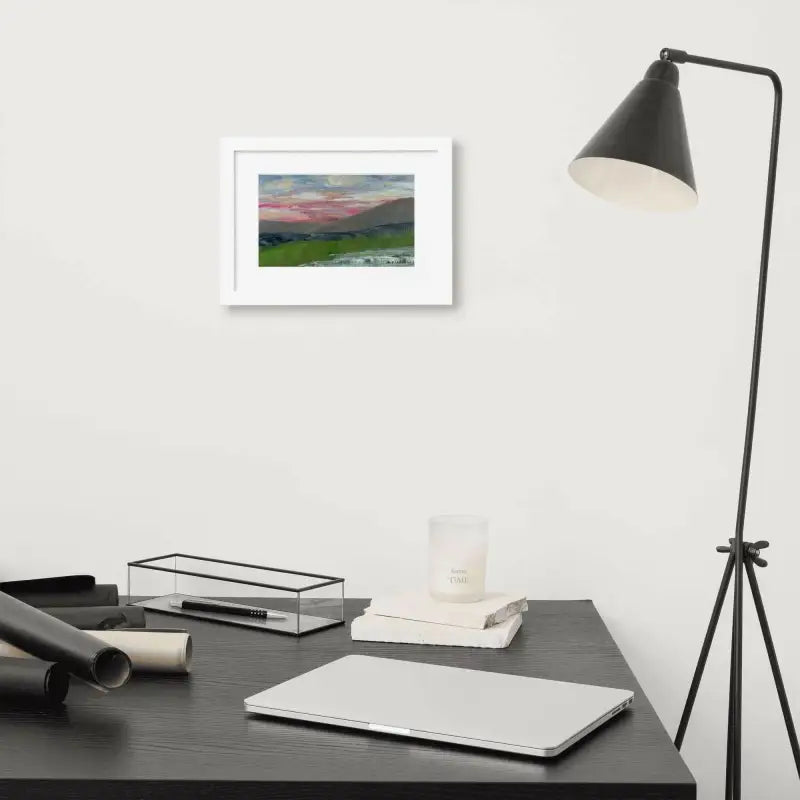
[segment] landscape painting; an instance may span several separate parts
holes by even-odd
[[[414,267],[414,175],[323,174],[319,175],[259,175],[259,236],[258,267]]]

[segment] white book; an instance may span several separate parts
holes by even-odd
[[[527,610],[527,602],[524,595],[499,593],[488,593],[483,600],[471,603],[450,603],[438,601],[421,592],[417,593],[374,598],[364,613],[391,617],[477,629],[486,628],[500,623],[512,616]]]
[[[351,638],[356,641],[365,641],[454,646],[489,648],[504,648],[508,646],[521,625],[522,619],[520,614],[513,615],[501,623],[484,629],[469,628],[380,616],[375,614],[365,614],[354,619],[351,625]]]

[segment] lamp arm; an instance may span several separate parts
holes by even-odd
[[[663,48],[660,53],[660,59],[677,63],[690,63],[736,71],[767,76],[771,79],[777,95],[782,95],[782,89],[780,80],[776,72],[768,68],[736,62],[728,61],[690,54],[685,51],[669,48]]]
[[[728,752],[728,790],[732,789],[730,796],[737,800],[741,797],[741,733],[742,687],[743,573],[744,562],[743,535],[755,420],[764,318],[768,265],[773,213],[782,102],[782,85],[777,73],[767,68],[692,55],[680,50],[665,47],[660,54],[660,59],[677,63],[689,63],[766,76],[771,80],[774,90],[774,104],[762,241],[748,407],[735,533],[735,584],[733,634],[733,649],[731,663]]]

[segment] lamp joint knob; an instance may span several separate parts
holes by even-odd
[[[687,51],[664,47],[660,52],[660,60],[670,61],[674,63],[685,63],[686,61]]]

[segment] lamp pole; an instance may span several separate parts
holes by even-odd
[[[675,738],[678,750],[682,744],[728,590],[733,579],[734,593],[727,738],[726,800],[741,800],[743,598],[745,573],[749,584],[772,671],[797,771],[800,776],[800,748],[754,568],[768,566],[760,552],[770,545],[767,541],[745,542],[744,531],[759,378],[782,103],[782,84],[772,69],[689,54],[681,50],[663,48],[660,59],[649,66],[644,75],[569,165],[569,172],[575,181],[593,194],[626,206],[656,211],[675,211],[692,207],[698,200],[679,88],[678,64],[688,63],[769,77],[774,89],[774,105],[768,169],[747,415],[734,537],[717,550],[728,555],[721,582]]]
[[[748,556],[743,538],[756,411],[764,320],[767,278],[772,225],[782,102],[782,86],[778,76],[772,69],[688,54],[684,51],[664,47],[660,54],[661,60],[677,63],[688,63],[765,76],[771,80],[774,91],[774,104],[757,297],[754,338],[744,445],[734,539],[732,543],[734,587],[734,603],[729,704],[726,797],[741,800],[742,672],[743,612],[743,584],[745,567],[749,578],[753,566],[746,562]],[[777,662],[770,658],[796,761],[798,757],[797,740]],[[676,746],[680,747],[697,690],[694,680],[676,739]],[[700,675],[695,675],[698,686],[704,664],[698,664]],[[757,586],[751,576],[751,585],[755,594]],[[767,620],[763,617],[762,630]]]

